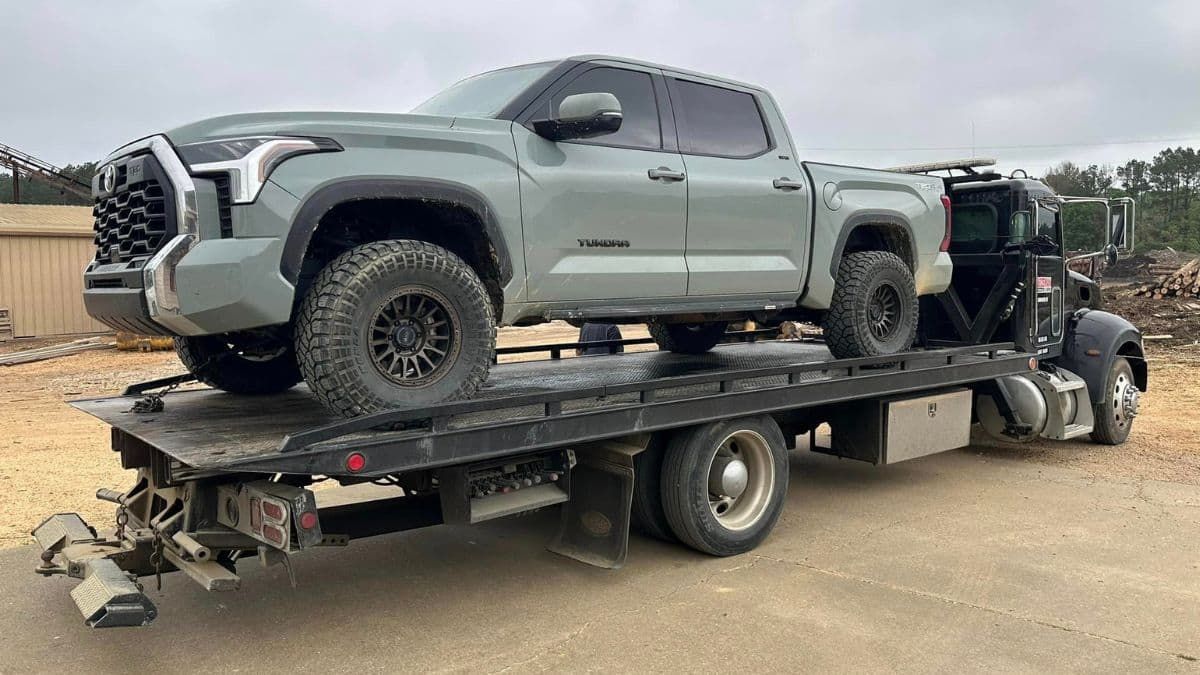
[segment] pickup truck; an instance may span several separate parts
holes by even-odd
[[[646,322],[663,350],[701,354],[719,342],[729,322],[745,318],[821,321],[829,348],[839,358],[889,355],[908,350],[916,337],[919,296],[941,293],[951,282],[951,204],[941,181],[927,176],[798,161],[794,144],[779,108],[766,89],[726,79],[623,58],[582,56],[497,70],[462,80],[406,114],[293,112],[239,114],[208,119],[133,142],[110,154],[93,179],[96,255],[85,271],[85,302],[90,314],[113,328],[174,336],[180,359],[199,380],[228,392],[265,394],[283,391],[303,381],[330,411],[348,417],[472,396],[485,380],[493,357],[496,325],[528,325],[556,319],[578,322]]]

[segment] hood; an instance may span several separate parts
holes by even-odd
[[[175,128],[165,133],[173,144],[180,145],[213,139],[242,136],[289,135],[324,136],[337,136],[359,134],[388,134],[416,129],[449,129],[454,125],[455,117],[429,115],[353,112],[264,112],[230,115],[210,118]]]

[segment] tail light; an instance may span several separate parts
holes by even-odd
[[[217,520],[221,524],[284,551],[292,551],[318,545],[323,537],[314,494],[309,490],[296,486],[261,480],[248,483],[218,486]]]
[[[949,195],[941,195],[941,202],[944,208],[945,217],[944,228],[944,236],[939,248],[940,252],[947,252],[950,250],[952,235],[952,205]]]

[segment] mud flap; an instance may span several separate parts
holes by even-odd
[[[547,548],[554,552],[588,564],[610,569],[617,569],[624,565],[627,553],[634,482],[633,452],[624,449],[634,447],[610,443],[602,447],[577,451],[578,464],[571,471],[570,499],[563,507],[559,531]]]

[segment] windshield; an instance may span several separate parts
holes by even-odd
[[[514,67],[485,73],[462,80],[413,109],[412,113],[468,117],[494,117],[510,101],[538,78],[550,70],[555,64],[551,62]]]

